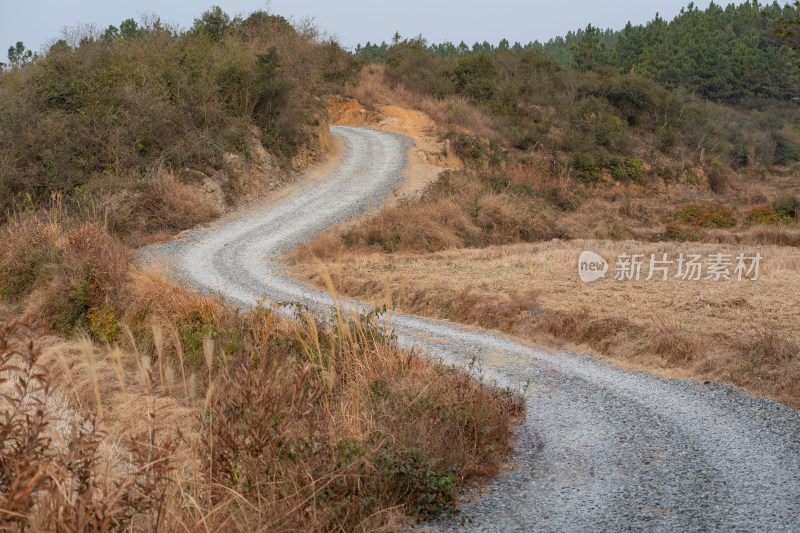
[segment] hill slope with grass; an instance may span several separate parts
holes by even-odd
[[[205,221],[253,190],[266,190],[327,150],[326,112],[319,97],[353,77],[356,61],[334,41],[321,41],[312,27],[294,28],[286,19],[260,12],[234,20],[217,8],[203,14],[188,31],[179,32],[156,19],[139,25],[131,19],[102,33],[79,28],[53,43],[45,55],[15,66],[0,75],[0,209],[4,212],[45,207],[56,193],[72,211],[88,207],[108,211],[113,231],[136,244],[156,233],[173,233]]]

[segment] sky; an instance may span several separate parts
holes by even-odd
[[[404,37],[424,36],[429,42],[451,41],[457,44],[462,40],[469,44],[486,40],[494,44],[505,38],[512,42],[544,41],[590,24],[603,28],[621,29],[628,21],[638,25],[651,20],[657,12],[665,19],[672,19],[690,0],[622,0],[607,2],[592,0],[541,1],[499,0],[401,0],[389,3],[372,0],[217,0],[137,0],[133,2],[113,0],[0,0],[0,51],[19,41],[35,51],[62,34],[62,28],[91,23],[102,29],[128,18],[140,19],[146,13],[155,14],[164,21],[180,27],[190,27],[195,17],[217,2],[229,15],[244,14],[261,9],[296,20],[312,17],[315,25],[346,47],[352,47],[359,43],[389,41],[397,31]],[[709,1],[699,0],[694,3],[703,10]],[[0,61],[6,56],[0,52]]]

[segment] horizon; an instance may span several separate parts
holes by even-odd
[[[234,0],[219,6],[230,16],[245,15],[261,9],[282,16],[295,23],[310,19],[323,35],[333,37],[344,47],[352,50],[358,44],[390,42],[397,31],[403,38],[424,37],[429,43],[464,42],[469,45],[486,41],[495,45],[503,39],[523,44],[538,41],[542,43],[592,25],[601,29],[621,30],[629,21],[635,25],[648,23],[658,15],[670,21],[691,3],[680,0],[638,2],[630,0],[616,3],[612,9],[587,0],[581,0],[555,7],[549,4],[500,0],[494,3],[492,14],[482,13],[484,5],[474,1],[458,2],[451,0],[434,4],[412,0],[400,6],[382,6],[377,13],[365,0],[354,0],[345,4],[346,8],[316,0],[276,0],[269,2]],[[4,60],[7,48],[20,41],[30,50],[41,53],[68,29],[85,26],[94,27],[101,31],[111,25],[118,26],[121,21],[132,18],[138,22],[148,15],[154,15],[165,23],[182,30],[191,27],[195,19],[215,4],[190,0],[184,0],[166,5],[147,0],[133,13],[128,3],[92,0],[76,6],[49,0],[38,4],[13,4],[5,8],[6,15],[0,21],[0,34],[8,42],[0,42]],[[711,1],[693,2],[700,9],[706,9]],[[447,16],[455,12],[459,13],[458,17]],[[739,6],[745,2],[729,2]],[[510,21],[509,13],[517,13]]]

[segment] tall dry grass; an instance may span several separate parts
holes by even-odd
[[[30,327],[12,319],[0,328],[0,353],[4,375],[23,379],[3,384],[12,413],[0,437],[0,455],[9,473],[0,479],[4,526],[40,529],[168,531],[176,530],[295,531],[358,531],[396,528],[405,521],[451,509],[459,487],[472,478],[494,473],[510,443],[510,425],[522,406],[511,393],[494,390],[461,371],[437,365],[397,346],[391,334],[377,326],[374,315],[359,315],[341,308],[332,318],[318,317],[299,307],[296,320],[262,308],[246,314],[177,286],[146,269],[133,273],[125,294],[134,295],[119,326],[124,331],[117,342],[98,344],[85,335],[74,341],[39,339]],[[56,389],[69,405],[56,411],[45,402]],[[190,354],[190,341],[201,334],[199,354]]]

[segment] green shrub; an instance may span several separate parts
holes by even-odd
[[[614,133],[622,132],[627,127],[607,101],[603,98],[591,96],[583,99],[576,104],[571,113],[570,122],[573,127],[590,137],[596,145],[613,147]]]
[[[771,135],[774,146],[774,154],[772,163],[776,165],[786,165],[793,161],[800,161],[800,150],[783,134],[779,132],[773,132]]]
[[[463,57],[456,66],[454,71],[458,92],[473,99],[483,102],[488,102],[493,98],[496,92],[496,82],[499,72],[494,60],[488,54],[477,54]]]
[[[88,278],[73,280],[68,291],[55,297],[51,308],[50,325],[53,330],[64,335],[71,335],[78,329],[89,330],[89,313],[92,294],[92,286]]]
[[[120,325],[117,316],[117,310],[112,306],[108,305],[100,308],[89,308],[87,315],[89,330],[93,338],[102,341],[113,342],[120,338],[121,332]]]
[[[451,71],[442,68],[437,58],[428,52],[424,41],[420,39],[414,39],[403,41],[392,47],[386,58],[385,65],[385,75],[391,85],[402,83],[405,88],[421,93],[434,95],[438,97],[454,94],[456,82],[455,77]]]
[[[605,165],[611,173],[612,177],[617,181],[632,182],[645,185],[646,181],[643,170],[644,161],[641,159],[635,159],[627,158],[623,160],[613,158]]]
[[[745,223],[749,225],[764,224],[772,225],[777,224],[790,224],[793,222],[793,218],[784,212],[777,211],[771,204],[754,208],[750,211],[745,219]]]
[[[659,143],[659,149],[664,153],[669,154],[680,144],[680,135],[674,128],[668,127],[661,127],[656,130]]]
[[[694,242],[700,241],[702,237],[702,233],[695,229],[682,227],[676,224],[667,224],[665,231],[662,235],[662,240],[667,241]]]
[[[747,146],[741,143],[736,143],[731,148],[729,154],[729,162],[731,167],[735,170],[737,170],[748,165],[749,161],[749,152]]]
[[[775,199],[772,203],[772,207],[776,212],[789,218],[797,218],[800,214],[800,199],[794,195],[788,195]]]
[[[0,212],[10,208],[14,198],[29,193],[37,207],[46,205],[52,192],[64,193],[66,201],[79,197],[83,190],[103,190],[113,176],[113,187],[137,181],[162,165],[170,169],[220,170],[225,152],[241,152],[255,125],[266,149],[285,163],[310,141],[326,110],[320,96],[354,81],[359,62],[333,41],[320,41],[309,31],[297,31],[283,18],[256,11],[246,19],[230,18],[216,6],[196,20],[195,28],[181,33],[167,30],[158,21],[141,27],[130,21],[122,29],[110,28],[102,39],[84,38],[75,46],[60,41],[35,62],[0,74],[0,152],[8,156],[0,164]]]
[[[678,209],[675,214],[675,218],[683,224],[691,226],[709,228],[729,228],[737,225],[737,219],[734,213],[729,207],[718,204],[706,203],[696,203],[694,204],[687,204]]]
[[[401,494],[413,495],[413,498],[408,498],[405,504],[409,512],[415,515],[434,516],[454,507],[455,488],[458,480],[456,468],[441,470],[436,467],[436,462],[425,457],[419,448],[412,447],[381,455],[378,460],[385,482],[391,488]]]
[[[206,337],[211,337],[212,340],[216,340],[219,334],[211,318],[196,315],[188,318],[183,321],[178,328],[179,336],[184,350],[186,363],[191,366],[200,366],[204,361],[203,342]]]
[[[592,157],[581,153],[575,153],[571,163],[572,168],[578,180],[587,185],[593,184],[600,180],[601,174],[600,175],[601,169]]]
[[[445,137],[450,140],[453,153],[457,156],[466,161],[478,162],[483,158],[486,153],[486,149],[482,143],[475,137],[463,132],[454,134],[450,133]]]

